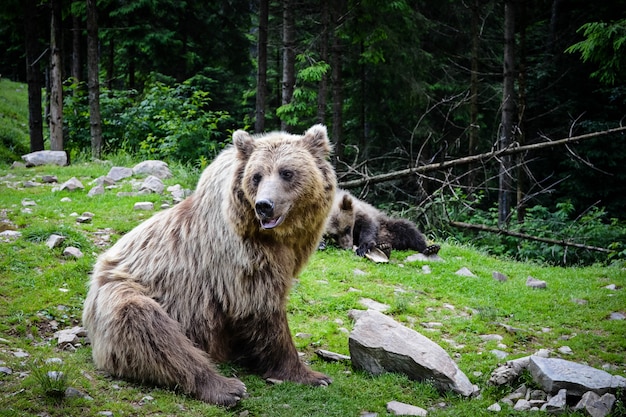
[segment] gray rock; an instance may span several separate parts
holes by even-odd
[[[393,415],[408,416],[420,416],[424,417],[427,416],[427,410],[419,407],[403,403],[396,401],[391,401],[387,403],[387,411]]]
[[[351,357],[350,356],[337,353],[326,350],[320,349],[319,349],[315,351],[315,352],[319,357],[327,361],[336,362],[346,361],[350,361]]]
[[[501,411],[501,407],[499,403],[495,403],[493,404],[486,409],[489,411],[495,412],[499,412]]]
[[[518,378],[521,374],[523,370],[527,369],[530,361],[530,356],[524,357],[508,361],[507,361],[505,365],[499,367],[492,372],[489,382],[494,385],[502,385],[507,384],[513,381]]]
[[[53,175],[44,175],[42,178],[42,182],[45,183],[49,184],[52,183],[57,183],[58,181],[57,176]]]
[[[524,399],[519,399],[515,404],[513,408],[514,410],[519,411],[523,411],[530,410],[531,408],[530,402]]]
[[[172,175],[167,163],[157,160],[146,160],[134,166],[132,170],[135,175],[142,175],[142,174],[155,176],[161,179],[166,179],[172,177]]]
[[[493,279],[497,281],[504,282],[508,281],[508,277],[500,272],[494,271],[492,274]]]
[[[75,247],[69,246],[64,249],[63,254],[64,256],[68,257],[81,258],[84,256],[82,252],[77,248]]]
[[[72,178],[68,180],[60,186],[60,190],[63,190],[74,191],[78,189],[84,190],[84,186],[76,177],[72,177]]]
[[[101,176],[95,179],[96,180],[91,181],[90,185],[96,186],[100,185],[104,187],[105,186],[111,186],[116,184],[116,181],[111,178],[107,176]]]
[[[499,359],[503,359],[507,357],[509,354],[506,352],[498,349],[494,349],[489,352],[492,354],[497,358]]]
[[[139,191],[147,190],[154,193],[161,194],[165,188],[163,183],[161,179],[153,175],[149,175],[143,182],[140,187]]]
[[[151,202],[138,202],[134,204],[134,210],[139,210],[150,211],[154,209],[154,204]]]
[[[87,195],[88,197],[92,197],[98,195],[103,195],[105,191],[103,185],[96,185],[90,189]]]
[[[470,396],[475,392],[475,388],[442,347],[419,333],[402,325],[378,311],[368,310],[359,316],[349,337],[349,347],[353,365],[356,369],[363,369],[375,375],[381,374],[385,372],[397,372],[405,374],[410,378],[416,380],[431,380],[440,390],[451,390],[464,396]]]
[[[544,281],[533,278],[535,277],[529,276],[526,282],[526,286],[530,288],[540,289],[547,288],[547,283]]]
[[[133,175],[133,171],[131,168],[121,167],[112,167],[106,176],[116,182],[121,180],[127,178],[131,177]]]
[[[587,391],[592,391],[600,395],[613,391],[619,387],[626,387],[626,379],[612,375],[605,371],[581,364],[557,358],[543,358],[536,356],[531,356],[529,362],[528,369],[533,377],[534,381],[538,383],[544,391],[552,394],[556,393],[562,389],[565,389],[572,395],[580,397]]]
[[[6,230],[1,232],[0,233],[0,239],[4,242],[8,242],[17,239],[21,236],[21,232],[12,230]]]
[[[472,277],[476,277],[476,275],[471,272],[467,267],[464,267],[460,269],[454,274],[461,276]]]
[[[605,394],[601,397],[597,394],[591,391],[584,394],[579,402],[573,407],[573,411],[584,411],[588,415],[592,417],[606,417],[611,412],[616,400],[614,395],[609,393]]]
[[[541,408],[542,411],[546,411],[551,413],[555,413],[560,412],[565,410],[568,390],[566,389],[560,389],[556,395],[549,399],[547,403],[544,404]]]
[[[59,246],[65,239],[65,237],[60,235],[55,234],[51,234],[47,240],[46,245],[51,249],[52,249]]]
[[[66,398],[81,398],[86,400],[91,401],[94,399],[85,393],[77,389],[72,387],[68,387],[65,391],[65,394],[64,394]]]
[[[44,150],[30,153],[22,156],[22,158],[25,162],[26,167],[31,167],[45,165],[56,165],[63,166],[67,165],[67,155],[65,151],[58,151]]]
[[[609,317],[609,320],[622,320],[626,319],[626,317],[623,313],[619,312],[612,312]]]
[[[382,312],[388,311],[390,308],[390,306],[376,301],[368,298],[363,298],[359,300],[359,304],[360,304],[369,309],[377,311]]]
[[[92,217],[84,216],[79,216],[76,218],[76,222],[79,223],[90,223],[92,219]]]

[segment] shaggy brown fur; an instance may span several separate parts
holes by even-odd
[[[94,365],[118,377],[177,388],[203,401],[230,406],[245,394],[245,385],[237,379],[224,377],[216,372],[214,363],[228,361],[243,365],[265,377],[316,385],[326,385],[331,382],[327,376],[311,370],[301,362],[290,334],[286,313],[287,294],[292,281],[303,268],[322,235],[335,190],[336,178],[328,159],[331,150],[325,127],[316,124],[301,137],[278,132],[255,138],[243,131],[234,132],[234,146],[222,152],[203,173],[194,194],[179,204],[145,221],[123,237],[97,260],[84,308],[83,320],[92,341]]]
[[[373,206],[353,196],[347,191],[339,189],[335,195],[331,212],[327,221],[325,235],[336,242],[342,249],[351,249],[356,245],[356,254],[363,257],[370,249],[376,246],[400,250],[410,249],[429,255],[438,253],[439,245],[428,246],[425,238],[413,223],[405,219],[391,218]]]

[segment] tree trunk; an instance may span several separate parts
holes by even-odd
[[[526,1],[521,1],[519,13],[520,43],[519,47],[518,94],[518,120],[519,132],[517,140],[521,146],[525,145],[526,140],[525,119],[524,117],[526,105],[526,37],[527,16]],[[524,222],[526,211],[526,204],[525,200],[527,185],[526,169],[528,169],[525,162],[525,153],[519,153],[516,159],[517,181],[517,195],[516,204],[517,220],[520,224]]]
[[[59,151],[63,150],[63,114],[62,57],[61,18],[62,0],[51,0],[51,20],[50,47],[51,51],[50,66],[50,119],[49,123],[50,129],[50,146],[51,150]]]
[[[331,12],[331,20],[334,27],[332,35],[331,56],[331,65],[332,69],[331,73],[332,91],[332,136],[335,146],[335,150],[333,158],[333,163],[336,168],[337,162],[343,158],[342,117],[343,113],[342,74],[342,59],[343,47],[339,32],[343,17],[343,12],[345,5],[345,1],[332,1]]]
[[[257,81],[255,121],[255,132],[259,133],[264,131],[265,127],[265,112],[267,88],[267,55],[268,33],[269,5],[269,0],[259,0],[259,21],[257,46],[258,50]]]
[[[515,0],[505,0],[504,40],[503,85],[502,124],[499,141],[499,150],[506,149],[514,143],[516,129],[515,120],[515,53]],[[500,162],[499,179],[498,212],[498,222],[501,227],[508,222],[511,209],[511,196],[514,189],[513,184],[512,159],[510,155],[503,155]]]
[[[72,53],[71,74],[74,82],[79,83],[82,79],[81,72],[82,74],[81,38],[80,17],[74,13],[72,16]]]
[[[98,29],[96,0],[87,0],[87,37],[88,49],[87,53],[88,65],[88,95],[89,103],[90,125],[92,156],[95,159],[100,159],[102,150],[102,129],[99,97],[100,93],[99,86],[99,66],[98,43]]]
[[[292,99],[295,85],[295,14],[293,8],[293,0],[283,0],[283,55],[282,90],[281,105],[285,105],[290,103]],[[285,121],[281,121],[281,130],[289,131],[289,127]]]
[[[468,147],[468,155],[473,155],[477,152],[479,132],[478,120],[479,112],[478,101],[479,81],[478,72],[479,52],[480,30],[480,8],[481,10],[480,0],[473,0],[470,7],[471,11],[471,35],[472,39],[471,48],[471,61],[470,84],[470,119]],[[474,176],[473,166],[469,165],[468,185],[473,188]]]
[[[320,50],[320,58],[323,62],[328,63],[328,53],[329,31],[329,21],[330,17],[329,8],[329,0],[321,0],[321,35],[319,52]],[[326,117],[327,87],[328,78],[326,74],[323,74],[319,84],[318,92],[317,115],[317,122],[324,124]]]
[[[30,152],[44,150],[42,107],[42,74],[40,70],[39,60],[41,58],[39,50],[37,16],[39,9],[35,0],[24,0],[22,4],[23,8],[23,13],[25,36],[26,76],[28,87],[28,102],[29,120]]]

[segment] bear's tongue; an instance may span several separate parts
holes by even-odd
[[[270,219],[261,219],[260,222],[263,229],[271,229],[277,226],[281,223],[282,223],[283,217],[281,216],[276,218]]]

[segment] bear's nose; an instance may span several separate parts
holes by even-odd
[[[274,204],[271,200],[263,199],[258,201],[255,204],[255,208],[258,215],[265,218],[272,218],[274,213]]]

